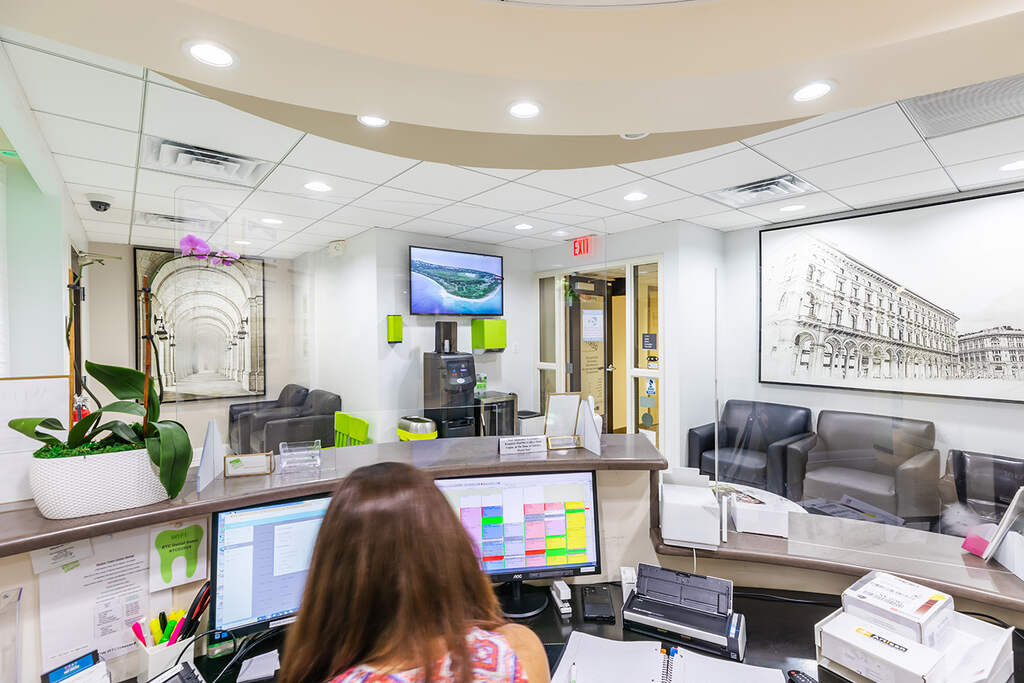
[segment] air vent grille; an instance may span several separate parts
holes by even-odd
[[[780,176],[756,181],[716,191],[710,192],[709,196],[731,206],[738,208],[789,198],[817,191],[817,188],[806,181],[792,174],[788,174]]]
[[[141,163],[143,167],[207,179],[249,186],[255,186],[271,169],[273,164],[258,159],[200,147],[152,136],[144,136]]]
[[[206,233],[213,233],[219,226],[221,221],[151,212],[135,212],[135,223],[147,226],[182,231],[190,231]]]
[[[904,110],[925,138],[933,138],[1024,115],[1024,74],[902,100]]]

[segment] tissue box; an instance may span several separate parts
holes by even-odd
[[[848,678],[850,672],[870,681],[885,681],[889,683],[944,683],[948,680],[944,653],[888,631],[865,618],[845,613],[840,609],[815,626],[815,643],[819,661],[836,673]]]
[[[705,549],[717,549],[722,541],[721,514],[718,501],[706,483],[696,486],[676,485],[664,483],[661,492],[661,524],[663,540],[665,544]]]
[[[845,613],[864,618],[885,628],[896,635],[912,639],[916,642],[927,646],[941,648],[948,644],[953,634],[952,623],[955,615],[953,598],[949,595],[895,576],[881,572],[871,572],[846,589],[841,596]]]

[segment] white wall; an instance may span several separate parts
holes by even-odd
[[[933,398],[886,393],[760,384],[758,380],[758,230],[750,229],[727,233],[724,240],[726,258],[720,316],[720,351],[722,375],[721,398],[753,399],[807,406],[816,414],[821,408],[899,416],[933,421],[936,426],[936,447],[946,456],[950,448],[967,449],[1024,458],[1024,446],[1019,438],[1024,410],[1021,405],[964,399]]]

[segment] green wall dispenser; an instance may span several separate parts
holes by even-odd
[[[506,321],[502,319],[474,319],[471,324],[472,338],[472,346],[474,353],[481,353],[489,351],[504,351],[506,347]]]
[[[399,343],[403,341],[403,321],[401,315],[387,315],[387,343]]]

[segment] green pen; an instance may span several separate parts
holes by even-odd
[[[177,621],[170,618],[159,642],[160,644],[167,642],[170,638],[172,634]]]

